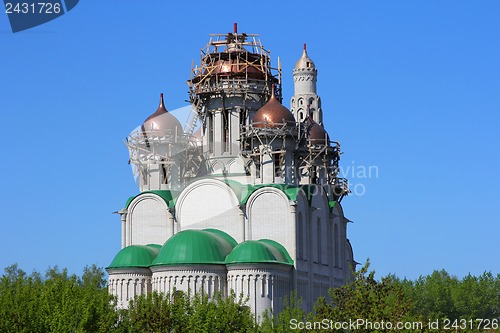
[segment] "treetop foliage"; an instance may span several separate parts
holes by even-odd
[[[354,273],[351,282],[339,288],[331,289],[328,296],[317,299],[314,313],[306,313],[295,292],[284,300],[285,308],[278,313],[267,312],[256,319],[240,295],[230,294],[225,297],[219,294],[212,298],[202,295],[190,296],[180,292],[164,295],[155,292],[135,297],[126,310],[117,310],[115,298],[108,294],[106,275],[103,269],[95,266],[85,267],[81,276],[68,273],[67,269],[49,268],[43,275],[37,272],[28,274],[15,265],[6,268],[0,279],[0,332],[24,332],[28,333],[67,332],[111,332],[124,333],[147,332],[248,332],[277,333],[293,331],[291,323],[303,323],[305,328],[300,332],[345,332],[350,330],[331,328],[327,330],[305,326],[307,322],[311,323],[324,321],[346,322],[360,318],[373,322],[418,322],[426,323],[437,320],[462,321],[481,319],[500,320],[500,274],[496,275],[486,272],[479,276],[470,275],[459,279],[442,270],[414,280],[400,279],[392,274],[376,280],[368,262]],[[488,327],[450,327],[457,332],[500,332],[498,328],[492,324]],[[426,325],[418,329],[397,330],[401,332],[443,332],[443,327],[437,329]],[[354,332],[392,332],[387,329],[360,328]]]

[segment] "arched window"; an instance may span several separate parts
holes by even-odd
[[[326,252],[327,256],[326,260],[328,265],[334,267],[334,260],[332,255],[333,251],[333,233],[332,222],[329,220],[326,225],[327,225],[326,235]]]
[[[298,222],[297,237],[298,241],[297,248],[297,258],[300,259],[304,259],[304,236],[305,238],[304,231],[302,213],[299,213],[298,218]]]
[[[335,267],[340,267],[339,262],[340,264],[339,255],[339,248],[340,242],[338,230],[338,226],[339,225],[335,224],[334,229],[334,251]]]
[[[321,221],[321,220],[318,216],[317,221],[317,263],[321,264],[322,262],[322,241],[321,243],[322,238]]]
[[[304,118],[304,113],[301,109],[298,113],[298,119],[299,117],[298,121],[301,122],[303,121],[305,117]]]

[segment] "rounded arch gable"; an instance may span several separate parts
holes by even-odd
[[[167,239],[173,235],[174,229],[172,216],[168,210],[168,206],[164,199],[153,193],[144,193],[139,195],[131,201],[128,207],[128,211],[126,223],[126,245],[163,244]]]
[[[336,222],[344,222],[345,220],[343,209],[341,205],[338,201],[336,201],[334,207],[331,209],[332,217]]]
[[[271,239],[276,241],[285,247],[292,257],[295,257],[295,241],[296,237],[295,232],[295,215],[290,206],[290,202],[288,198],[281,190],[271,187],[265,187],[257,190],[250,196],[247,202],[247,212],[248,234],[247,239],[253,240],[266,239]]]
[[[322,186],[315,186],[313,190],[310,193],[311,197],[310,201],[311,203],[311,207],[314,207],[315,210],[320,210],[321,212],[322,218],[326,218],[330,209],[329,207],[327,195]]]
[[[216,179],[207,178],[196,181],[191,184],[184,189],[179,196],[176,202],[176,216],[179,226],[179,230],[212,228],[224,231],[236,239],[238,242],[243,241],[243,228],[239,206],[239,201],[234,191],[225,183]]]

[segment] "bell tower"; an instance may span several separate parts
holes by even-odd
[[[315,122],[323,126],[321,103],[320,97],[316,94],[317,74],[317,70],[314,63],[308,56],[306,44],[305,43],[302,55],[296,63],[293,71],[294,85],[294,94],[291,100],[291,111],[298,122],[302,122],[310,116]],[[309,107],[309,116],[307,113]]]

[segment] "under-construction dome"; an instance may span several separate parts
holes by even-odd
[[[329,145],[330,140],[328,134],[324,128],[320,125],[315,122],[311,119],[310,120],[310,124],[308,127],[307,137],[309,142],[314,145]]]
[[[295,126],[296,121],[292,113],[285,107],[281,104],[275,96],[274,89],[273,86],[271,97],[268,102],[257,111],[254,116],[252,121],[254,127],[260,128],[265,127],[272,128],[281,127],[284,123],[288,126]]]
[[[157,135],[173,135],[177,136],[183,133],[182,127],[180,123],[175,116],[169,113],[165,107],[163,98],[163,94],[160,94],[160,103],[157,110],[145,120],[141,127],[142,131],[147,132],[152,132]]]
[[[193,68],[191,77],[188,83],[190,90],[190,101],[197,109],[200,115],[216,112],[218,108],[215,97],[224,95],[231,91],[231,97],[243,96],[242,101],[245,109],[255,112],[269,96],[269,88],[272,83],[281,84],[281,71],[279,62],[277,69],[271,67],[270,52],[263,47],[257,34],[238,33],[236,23],[233,31],[226,34],[215,34],[211,35],[209,43],[201,50],[200,65]],[[280,98],[280,89],[276,93]]]
[[[239,62],[238,60],[229,59],[227,60],[219,60],[215,62],[214,67],[212,74],[225,75],[233,77],[238,76],[247,76],[251,78],[255,78],[264,79],[266,75],[260,71],[256,66],[248,66]]]

